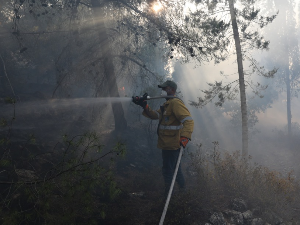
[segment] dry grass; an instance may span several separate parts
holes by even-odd
[[[271,210],[279,214],[285,221],[300,220],[300,214],[298,210],[299,206],[300,192],[299,182],[295,179],[292,172],[285,176],[278,172],[256,164],[251,161],[251,157],[245,159],[238,152],[230,153],[226,152],[222,155],[216,148],[210,152],[205,152],[200,149],[199,154],[191,154],[192,164],[192,168],[196,182],[192,188],[193,196],[195,197],[193,201],[197,201],[202,207],[223,209],[228,206],[230,200],[237,198],[241,198],[247,201],[250,209],[258,207]]]

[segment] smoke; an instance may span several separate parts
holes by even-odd
[[[10,52],[1,51],[8,69],[8,75],[22,81],[18,88],[14,86],[18,93],[24,85],[23,93],[32,92],[33,88],[29,87],[28,80],[38,87],[45,84],[50,84],[52,92],[60,79],[55,78],[66,74],[73,74],[65,78],[70,84],[81,83],[83,86],[74,87],[71,97],[90,97],[95,90],[91,90],[99,77],[96,70],[102,70],[93,64],[91,71],[83,66],[93,61],[93,56],[98,54],[98,48],[94,46],[96,34],[89,37],[94,31],[87,29],[94,26],[91,19],[78,37],[74,34],[79,40],[73,43],[74,47],[69,52],[65,52],[66,57],[62,57],[60,51],[67,41],[64,32],[49,34],[48,41],[41,42],[26,36],[23,42],[29,49],[20,54],[18,46],[17,41],[9,37],[11,27],[4,23],[0,27],[0,36],[3,46],[10,47]],[[264,32],[265,39],[270,41],[270,50],[266,52],[256,51],[251,53],[257,61],[268,69],[279,68],[278,73],[274,79],[266,79],[257,75],[250,78],[254,83],[258,82],[263,85],[268,85],[267,89],[261,93],[265,97],[261,98],[252,93],[251,87],[248,86],[248,100],[249,106],[260,109],[255,112],[258,121],[250,133],[250,145],[249,152],[256,161],[268,166],[279,167],[284,171],[295,165],[293,152],[289,150],[286,144],[286,94],[283,88],[278,88],[280,82],[277,78],[281,72],[280,60],[276,61],[275,57],[281,55],[285,51],[280,46],[280,38],[278,27],[282,26],[282,17],[280,12],[278,17],[268,27]],[[193,62],[186,64],[175,63],[173,68],[169,68],[173,72],[172,77],[178,84],[179,97],[181,97],[190,111],[195,122],[195,128],[189,148],[196,149],[195,144],[203,143],[204,148],[211,148],[216,140],[222,151],[230,151],[241,150],[241,125],[233,121],[231,116],[226,113],[225,108],[216,108],[212,102],[202,108],[196,108],[189,105],[189,101],[197,101],[197,97],[203,96],[202,90],[208,89],[207,83],[212,83],[216,81],[222,81],[224,85],[238,79],[236,57],[234,53],[230,58],[219,64],[207,63],[200,66]],[[101,121],[109,126],[113,121],[112,111],[109,103],[115,100],[111,98],[77,98],[79,99],[55,100],[49,100],[19,103],[16,106],[18,116],[27,115],[40,115],[46,112],[50,116],[61,110],[69,111],[65,115],[80,117],[81,112],[91,114],[93,118],[101,114]],[[125,98],[118,98],[117,102],[122,99],[126,118],[129,124],[137,122],[151,123],[141,115],[142,109],[130,103],[130,98],[124,96],[141,95],[147,91],[151,97],[158,94],[157,79],[152,79],[143,74],[139,76],[124,76],[141,72],[132,65],[128,71],[124,71],[122,62],[119,71],[118,81],[121,88],[118,93]],[[292,101],[293,138],[299,139],[298,124],[300,124],[300,116],[299,112],[300,104],[298,98],[294,97]],[[299,31],[299,1],[296,1],[295,13],[296,32],[289,30],[289,36],[294,36],[300,44]],[[148,68],[161,76],[161,68],[166,68],[165,64],[160,61],[161,53],[155,48],[156,68]],[[56,64],[67,71],[59,74],[55,71],[54,58],[63,58]],[[1,114],[13,114],[11,106],[1,105]],[[226,108],[238,107],[239,99],[234,102],[224,102]],[[149,103],[152,108],[156,109],[162,103],[158,100]],[[102,86],[97,85],[97,90],[104,92],[107,88],[104,82]],[[25,70],[17,69],[17,62],[27,66]],[[42,45],[37,53],[34,49],[38,43]],[[249,65],[245,60],[245,70],[249,70]],[[91,49],[84,54],[77,53],[85,52],[84,49]],[[43,20],[33,25],[43,24]],[[102,129],[100,122],[97,129]],[[72,66],[76,69],[68,71]],[[78,54],[78,57],[68,57]],[[79,74],[74,78],[73,73]],[[95,108],[89,107],[95,104]],[[56,39],[65,40],[60,42]]]
[[[246,76],[246,79],[254,84],[267,85],[267,89],[258,93],[264,97],[261,98],[253,93],[250,85],[247,85],[247,92],[248,110],[252,110],[256,109],[255,114],[258,120],[252,130],[250,128],[249,153],[254,161],[286,174],[292,170],[300,176],[300,169],[295,159],[297,154],[298,147],[300,116],[298,112],[300,108],[300,104],[296,92],[291,100],[292,114],[292,130],[293,134],[290,140],[287,137],[287,118],[286,93],[284,85],[284,80],[280,79],[281,74],[283,69],[281,63],[288,49],[281,49],[281,43],[278,27],[281,27],[284,19],[280,14],[264,32],[264,36],[266,40],[270,40],[270,50],[266,52],[256,51],[252,51],[251,54],[266,70],[271,70],[275,67],[278,71],[274,78],[267,79],[261,76],[252,75],[251,77]],[[205,65],[198,66],[194,63],[185,64],[175,63],[174,68],[173,79],[178,82],[179,89],[183,95],[183,99],[190,111],[195,122],[195,130],[193,134],[193,143],[202,143],[207,148],[211,147],[213,141],[219,141],[221,151],[230,151],[241,150],[241,124],[234,123],[231,117],[221,108],[216,108],[212,102],[202,108],[197,109],[188,105],[189,101],[197,101],[197,97],[204,96],[201,90],[205,90],[209,88],[207,84],[216,81],[222,81],[224,85],[238,79],[237,68],[235,57],[235,53],[227,61],[217,64],[209,63]],[[299,48],[299,36],[296,36],[295,30],[289,29],[287,36],[297,39]],[[296,19],[297,25],[296,30],[299,29],[299,7],[296,7]],[[233,101],[223,103],[226,108],[235,107]],[[249,71],[249,64],[245,59],[244,64],[244,70]],[[236,104],[239,104],[239,99],[236,99]],[[299,6],[299,0],[295,3]],[[300,73],[299,68],[296,73]],[[281,60],[278,61],[279,55]]]

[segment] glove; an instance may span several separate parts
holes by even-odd
[[[145,109],[147,105],[147,101],[146,100],[148,95],[146,92],[142,97],[136,96],[137,97],[133,97],[133,101],[136,105],[140,105],[141,107]]]
[[[146,100],[143,101],[139,104],[141,107],[145,109],[145,107],[146,109],[148,105]]]
[[[180,137],[180,145],[184,147],[182,148],[185,148],[189,141],[189,139],[185,137]]]

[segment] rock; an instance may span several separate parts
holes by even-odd
[[[264,219],[265,217],[265,220],[269,223],[273,225],[279,225],[283,223],[283,219],[281,218],[272,211],[270,210],[268,210],[262,213]]]
[[[133,193],[129,193],[129,196],[132,197],[143,197],[144,196],[144,192],[135,192]]]
[[[226,216],[231,217],[229,216],[234,216],[238,214],[240,214],[240,212],[233,210],[226,210],[223,212]]]
[[[226,225],[226,222],[222,213],[220,212],[216,212],[212,214],[209,220],[213,225]]]
[[[262,215],[262,211],[260,207],[259,207],[252,209],[252,212],[253,216],[257,217]]]
[[[264,223],[262,219],[260,218],[256,218],[252,219],[252,220],[250,224],[253,225],[264,225]]]
[[[247,205],[245,201],[243,199],[235,198],[236,199],[232,200],[231,204],[231,208],[236,211],[241,212],[245,212],[247,209]]]
[[[197,176],[198,173],[196,171],[188,170],[188,174],[193,177]]]
[[[31,170],[19,169],[15,169],[15,171],[18,176],[20,181],[29,182],[37,180],[38,178],[35,173],[35,172]]]
[[[243,225],[244,223],[244,221],[242,213],[239,213],[233,216],[231,216],[230,221],[232,223],[238,225]]]
[[[253,217],[253,215],[251,211],[249,210],[248,210],[243,213],[242,214],[244,219],[247,220],[251,220]]]
[[[230,217],[230,223],[238,225],[240,225],[244,224],[244,221],[242,213],[234,210],[228,210],[224,211],[224,214],[228,217]]]
[[[242,213],[242,214],[244,221],[245,224],[251,224],[251,220],[253,219],[253,213],[249,210],[245,211],[247,212]]]

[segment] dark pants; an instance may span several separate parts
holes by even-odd
[[[163,162],[162,173],[164,178],[165,184],[165,194],[167,194],[171,185],[172,180],[176,167],[178,156],[179,158],[180,149],[176,150],[162,150],[162,156]],[[179,165],[178,172],[176,177],[176,181],[178,184],[180,188],[184,189],[185,187],[185,182],[182,171],[181,170],[181,165]]]

